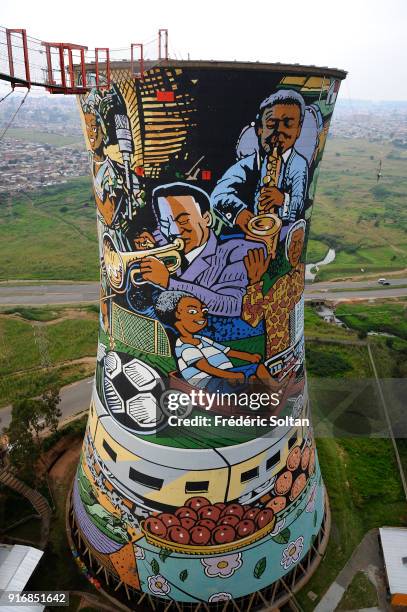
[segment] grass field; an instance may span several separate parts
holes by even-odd
[[[83,146],[83,140],[81,135],[74,136],[70,135],[62,135],[54,133],[37,131],[24,128],[9,128],[7,132],[7,138],[17,139],[34,143],[45,144],[49,144],[55,146],[78,145]]]
[[[98,276],[98,256],[96,230],[96,218],[90,180],[86,177],[81,177],[62,185],[49,187],[39,192],[23,194],[19,193],[12,196],[0,195],[0,280],[18,279],[65,280],[96,280]]]
[[[404,152],[394,149],[390,144],[370,142],[366,140],[328,138],[323,159],[314,207],[311,228],[311,239],[323,245],[335,248],[337,253],[335,261],[320,270],[317,280],[326,280],[337,277],[348,277],[361,273],[361,267],[366,273],[373,272],[398,270],[407,267],[407,209],[405,205],[407,190],[407,156]],[[380,158],[383,162],[381,181],[377,184],[376,169]]]
[[[5,317],[0,317],[0,340],[2,348],[0,355],[0,371],[4,374],[9,374],[17,371],[44,365],[44,359],[51,365],[63,361],[67,361],[94,354],[97,340],[96,333],[96,315],[92,316],[88,319],[73,318],[44,325],[34,325],[24,320]]]
[[[323,260],[328,251],[329,247],[322,242],[314,239],[310,238],[308,242],[307,249],[307,263],[316,263]]]
[[[41,307],[29,307],[17,306],[9,308],[5,307],[1,310],[0,309],[0,314],[7,315],[17,315],[23,319],[30,321],[40,321],[45,322],[54,320],[59,318],[63,316],[64,308],[47,307],[49,306]]]
[[[307,340],[316,339],[355,340],[358,337],[354,331],[340,327],[335,326],[323,320],[315,311],[311,306],[305,306],[305,334]]]
[[[61,386],[93,374],[94,368],[93,358],[95,354],[97,342],[97,315],[91,307],[80,309],[59,310],[45,309],[21,309],[23,316],[13,315],[0,315],[0,406],[6,405],[20,397],[37,395],[54,385]],[[88,361],[76,362],[86,357],[91,357]]]
[[[386,301],[372,304],[362,303],[355,303],[351,304],[343,303],[338,306],[336,310],[336,316],[345,322],[345,324],[359,331],[365,332],[372,331],[390,333],[407,341],[407,301],[400,300],[396,302]]]

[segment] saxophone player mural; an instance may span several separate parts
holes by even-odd
[[[328,538],[328,508],[311,427],[304,362],[303,298],[306,245],[318,169],[333,108],[327,95],[332,84],[346,76],[338,70],[270,65],[193,62],[171,62],[149,68],[139,80],[125,66],[112,71],[112,88],[93,90],[79,98],[94,184],[101,263],[101,311],[95,383],[81,460],[73,485],[69,518],[75,557],[83,559],[95,581],[134,607],[143,600],[143,605],[205,606],[222,609],[229,602],[239,609],[281,603],[318,562]]]

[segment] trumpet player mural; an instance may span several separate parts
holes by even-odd
[[[317,565],[329,537],[329,511],[311,427],[304,362],[303,298],[305,252],[318,171],[334,104],[328,92],[346,76],[339,70],[277,65],[170,61],[147,70],[137,79],[126,66],[112,71],[110,88],[96,88],[79,97],[96,201],[101,265],[100,326],[95,383],[82,456],[73,487],[69,517],[75,555],[83,560],[100,583],[133,608],[142,605],[165,609],[218,609],[278,606],[300,587]]]

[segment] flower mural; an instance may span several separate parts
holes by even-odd
[[[209,597],[208,602],[211,603],[226,601],[230,601],[232,599],[232,595],[229,593],[225,592],[221,592],[219,593],[215,593]]]
[[[298,561],[301,555],[304,545],[304,536],[300,536],[294,541],[289,543],[287,547],[283,550],[282,558],[280,563],[286,571],[290,566]]]
[[[155,595],[161,596],[166,595],[170,592],[171,588],[166,579],[162,575],[158,574],[159,575],[149,576],[148,579],[148,586],[151,592]]]
[[[135,544],[134,545],[134,554],[136,559],[141,560],[145,559],[145,556],[144,549],[139,546]]]
[[[241,553],[238,553],[225,556],[200,559],[202,564],[203,564],[205,573],[210,578],[216,577],[227,578],[233,575],[243,564]]]

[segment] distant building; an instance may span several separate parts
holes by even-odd
[[[38,564],[44,552],[31,546],[0,544],[0,593],[8,592],[21,593]],[[18,605],[19,612],[41,612],[45,607],[41,605]],[[16,604],[8,606],[3,599],[0,605],[2,612],[15,612],[16,608]]]
[[[407,607],[407,528],[383,527],[379,529],[381,545],[385,564],[386,576],[392,606],[397,607]]]

